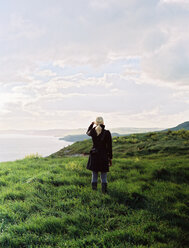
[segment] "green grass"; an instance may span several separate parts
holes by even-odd
[[[123,158],[129,156],[137,156],[155,154],[175,154],[179,155],[184,154],[188,154],[189,150],[189,131],[185,130],[173,131],[169,131],[163,132],[153,132],[141,134],[134,134],[125,136],[117,137],[113,137],[113,151],[114,157],[120,158],[121,157]],[[51,155],[51,157],[63,157],[72,155],[77,154],[89,154],[92,144],[91,138],[90,140],[80,141],[76,142],[73,144],[64,148],[57,152]]]
[[[0,163],[0,247],[41,247],[45,248],[52,247],[67,247],[74,248],[83,247],[92,248],[159,247],[173,248],[182,247],[187,247],[188,235],[187,231],[189,227],[188,216],[189,210],[188,203],[189,155],[168,155],[155,154],[146,156],[136,156],[124,158],[115,158],[108,177],[108,194],[102,195],[99,182],[97,192],[91,191],[91,173],[86,169],[87,157],[70,158],[45,158],[31,157],[13,162]]]

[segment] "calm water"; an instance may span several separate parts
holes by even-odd
[[[7,161],[13,161],[17,159],[21,159],[30,154],[35,154],[37,153],[43,156],[46,156],[51,154],[70,144],[71,144],[71,142],[67,142],[63,140],[59,140],[58,137],[44,136],[21,135],[9,135],[5,134],[7,135],[0,135],[0,162]]]

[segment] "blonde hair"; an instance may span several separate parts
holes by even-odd
[[[104,121],[102,117],[97,117],[95,123],[97,126],[95,128],[97,135],[98,136],[102,131],[102,127],[99,125],[103,124],[104,126]]]

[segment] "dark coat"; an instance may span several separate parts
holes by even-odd
[[[87,165],[87,169],[97,172],[99,171],[102,172],[108,172],[109,170],[109,160],[112,159],[112,139],[111,134],[109,130],[105,130],[105,126],[103,125],[101,125],[102,129],[102,131],[97,137],[97,134],[94,126],[94,128],[93,129],[93,124],[91,124],[88,129],[87,134],[88,135],[92,137],[93,145],[92,149],[91,149]],[[92,153],[92,150],[96,149],[97,153]]]

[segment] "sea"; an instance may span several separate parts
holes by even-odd
[[[22,135],[18,134],[0,134],[0,162],[11,161],[17,160],[19,159],[23,159],[25,156],[35,154],[37,153],[43,157],[45,157],[73,143],[74,142],[68,142],[63,140],[59,140],[59,137],[47,136]]]

